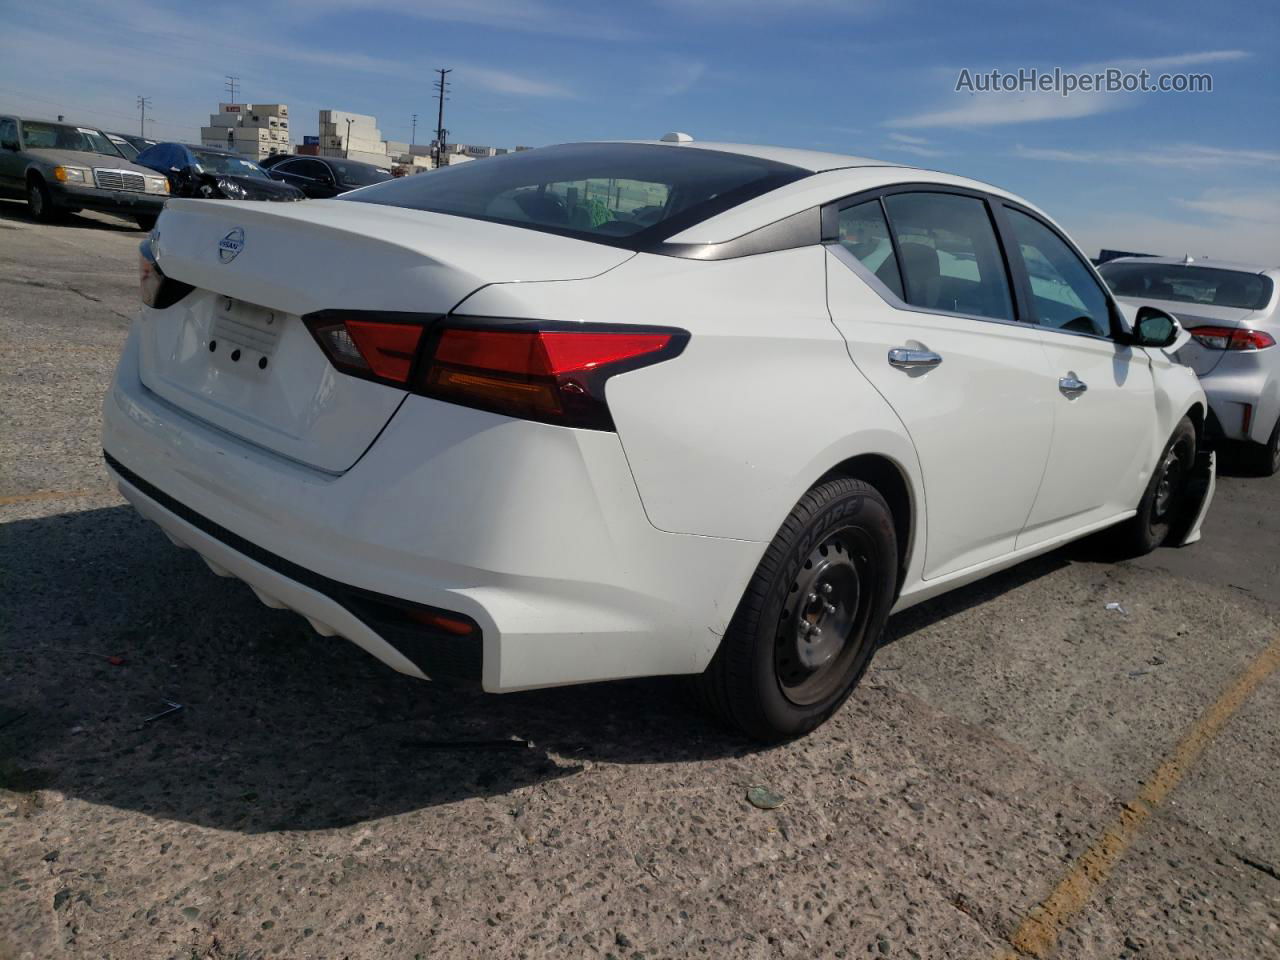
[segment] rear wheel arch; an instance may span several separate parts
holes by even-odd
[[[1196,435],[1197,449],[1204,449],[1205,437],[1206,414],[1203,405],[1196,401],[1186,412],[1185,416],[1190,419],[1195,429]]]
[[[901,590],[910,563],[913,540],[916,530],[916,499],[908,476],[901,466],[889,457],[879,454],[863,454],[840,461],[815,482],[815,486],[827,480],[840,477],[864,481],[877,489],[889,505],[893,518],[898,550],[899,567],[897,589]]]

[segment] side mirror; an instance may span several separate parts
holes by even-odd
[[[14,140],[5,140],[0,143],[0,147],[6,150],[14,152],[18,152],[20,148],[18,141]]]
[[[1157,348],[1164,348],[1172,345],[1178,339],[1180,328],[1176,319],[1167,312],[1151,306],[1143,306],[1138,309],[1133,326],[1133,342],[1139,346]]]

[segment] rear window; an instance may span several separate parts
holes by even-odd
[[[335,172],[339,183],[349,186],[364,186],[382,182],[391,179],[391,173],[369,164],[346,162],[335,160],[327,161]]]
[[[1270,300],[1274,286],[1267,276],[1241,271],[1190,265],[1131,262],[1112,262],[1099,266],[1099,272],[1117,296],[1154,299],[1253,310],[1265,309]]]
[[[807,170],[771,161],[721,152],[646,144],[601,143],[555,146],[474,161],[369,187],[342,199],[403,207],[509,224],[637,249],[670,236],[712,215],[808,175]]]

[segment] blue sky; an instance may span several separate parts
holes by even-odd
[[[386,138],[409,140],[411,114],[419,114],[419,141],[434,124],[433,67],[454,68],[445,122],[457,142],[540,145],[572,139],[645,137],[680,128],[697,137],[826,149],[940,169],[996,183],[1046,208],[1092,255],[1099,246],[1280,262],[1280,7],[1272,3],[1199,2],[1034,4],[1029,2],[931,3],[917,0],[634,0],[626,4],[556,0],[264,0],[246,5],[166,4],[151,0],[69,1],[7,8],[0,40],[0,109],[66,117],[131,131],[137,129],[136,95],[152,97],[153,136],[192,140],[224,95],[223,74],[239,74],[245,101],[289,103],[295,139],[315,131],[319,108],[375,114]],[[1083,94],[956,94],[959,70],[1088,69],[1108,67],[1212,73],[1213,93]]]

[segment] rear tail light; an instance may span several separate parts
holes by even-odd
[[[688,339],[687,332],[672,328],[470,319],[441,321],[437,317],[408,314],[373,314],[351,311],[323,311],[304,318],[311,332],[334,366],[345,373],[405,388],[425,396],[514,417],[580,428],[611,430],[615,428],[605,400],[605,383],[611,376],[678,356]]]
[[[1219,350],[1247,351],[1264,349],[1276,345],[1276,340],[1272,335],[1264,331],[1243,328],[1223,327],[1208,325],[1189,329],[1188,333],[1199,343],[1207,348]]]
[[[158,309],[164,309],[179,301],[194,289],[194,287],[168,277],[162,272],[151,249],[150,237],[141,243],[139,249],[139,276],[141,301],[147,306]]]

